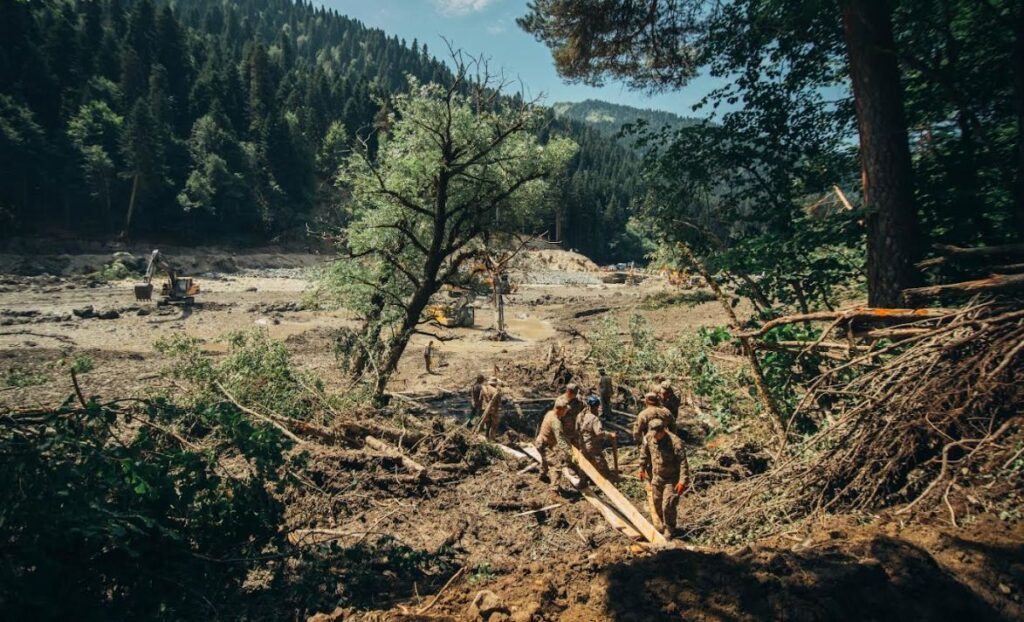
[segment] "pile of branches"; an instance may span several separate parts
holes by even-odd
[[[898,513],[945,506],[953,525],[957,519],[950,493],[957,489],[958,479],[1007,467],[1019,459],[1024,420],[1019,406],[1024,402],[1024,310],[1018,302],[974,302],[945,316],[916,322],[915,335],[825,371],[811,386],[794,415],[815,415],[824,423],[816,434],[786,448],[770,471],[741,482],[716,486],[712,493],[692,499],[687,514],[692,532],[710,539],[748,538],[767,534],[817,513],[869,510],[896,505]],[[857,365],[867,365],[868,371],[857,375],[849,372]],[[1012,485],[1019,489],[1024,485],[1020,473],[1015,474]]]

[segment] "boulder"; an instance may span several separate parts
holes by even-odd
[[[73,309],[72,312],[74,316],[85,319],[86,318],[90,318],[95,316],[94,306],[88,305],[80,308]]]

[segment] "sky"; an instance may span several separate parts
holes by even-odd
[[[704,111],[694,112],[691,107],[715,86],[713,79],[699,76],[682,90],[653,96],[630,89],[619,83],[610,82],[599,88],[578,84],[568,84],[558,76],[548,48],[518,27],[514,20],[527,12],[527,0],[319,0],[326,6],[410,42],[415,38],[420,43],[426,43],[432,55],[444,59],[447,52],[444,39],[448,39],[454,47],[474,55],[483,55],[489,59],[492,67],[502,69],[506,76],[516,77],[525,85],[527,94],[532,97],[543,95],[545,104],[565,101],[576,102],[588,99],[597,99],[631,106],[669,111],[684,116],[707,116]]]

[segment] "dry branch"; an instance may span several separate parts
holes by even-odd
[[[376,450],[386,454],[390,454],[400,458],[405,468],[414,473],[422,473],[426,471],[426,467],[420,464],[399,449],[371,436],[367,435],[364,440],[366,445]]]
[[[927,286],[903,290],[902,296],[905,301],[911,301],[950,295],[968,296],[983,293],[999,293],[1024,289],[1024,274],[1014,274],[1008,275],[994,274],[986,278],[950,284]]]
[[[1024,311],[1009,304],[973,303],[917,335],[867,355],[880,357],[878,367],[850,379],[837,372],[853,362],[829,369],[812,384],[804,399],[806,414],[818,414],[831,420],[818,433],[789,448],[767,472],[738,482],[715,485],[714,492],[695,499],[688,509],[689,529],[724,538],[735,532],[762,535],[793,526],[793,522],[823,512],[867,511],[913,501],[918,511],[943,508],[951,521],[956,521],[949,498],[957,478],[975,471],[987,459],[996,469],[1006,455],[989,452],[999,435],[1015,430],[1021,435],[1019,411],[1024,395]]]
[[[938,319],[952,315],[956,312],[948,309],[931,308],[913,309],[897,309],[862,307],[856,307],[851,309],[832,311],[823,311],[785,316],[768,321],[756,330],[735,332],[734,336],[741,339],[745,337],[750,338],[762,336],[771,330],[779,326],[812,321],[828,321],[862,319],[894,323],[907,322],[914,322],[931,319]]]
[[[213,383],[223,395],[233,404],[243,412],[273,426],[280,431],[288,438],[292,440],[297,444],[304,445],[305,441],[297,436],[282,424],[268,416],[246,407],[233,397],[223,386],[218,380]]]
[[[759,396],[769,415],[769,422],[776,435],[779,449],[785,447],[787,441],[785,427],[781,412],[767,388],[762,369],[749,335],[738,334],[744,352],[750,364],[755,386]],[[693,268],[698,271],[707,284],[711,288],[730,321],[731,326],[734,331],[740,331],[740,323],[729,299],[723,292],[718,284],[688,246],[680,242],[676,245],[680,251]]]

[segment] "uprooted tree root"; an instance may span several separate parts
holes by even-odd
[[[988,302],[972,304],[946,317],[929,321],[927,331],[828,371],[813,384],[802,404],[807,411],[814,407],[823,421],[821,431],[802,442],[790,446],[769,471],[736,483],[723,484],[689,500],[686,516],[692,535],[714,541],[750,538],[771,533],[809,516],[826,512],[867,511],[899,504],[898,513],[942,508],[955,526],[958,518],[949,494],[970,477],[1004,472],[1020,457],[1024,423],[1020,408],[1024,401],[1024,311],[1017,305]],[[851,379],[844,378],[855,363],[877,365]],[[1009,484],[1019,492],[1024,480],[1015,470]]]

